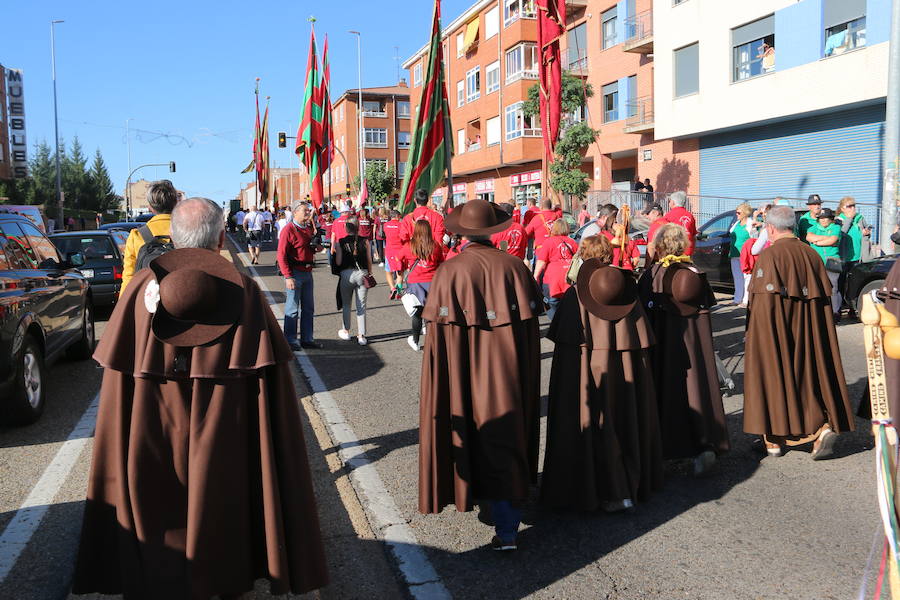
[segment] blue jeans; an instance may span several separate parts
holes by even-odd
[[[495,530],[496,534],[502,541],[507,542],[515,541],[521,520],[522,516],[522,512],[520,508],[515,508],[510,501],[500,501],[490,500],[492,515],[495,525]]]
[[[555,314],[557,308],[560,302],[559,298],[552,297],[550,294],[549,285],[543,283],[542,288],[544,296],[549,307],[546,312],[549,319],[552,320]]]
[[[311,272],[294,271],[293,276],[295,286],[294,290],[286,289],[284,328],[284,333],[289,343],[294,342],[297,338],[297,322],[299,313],[300,327],[300,341],[305,343],[314,341],[313,334],[314,300],[313,278]]]

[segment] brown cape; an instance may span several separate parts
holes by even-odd
[[[642,307],[638,303],[629,315],[617,321],[604,320],[588,312],[580,302],[576,287],[571,287],[559,304],[548,334],[555,345],[550,381],[547,428],[547,441],[541,487],[542,502],[556,508],[598,509],[602,502],[627,499],[643,500],[662,485],[662,455],[654,385],[648,349],[655,341]]]
[[[831,286],[821,258],[814,250],[796,238],[781,238],[761,254],[755,266],[749,288],[750,302],[745,346],[744,431],[748,433],[791,438],[800,438],[814,434],[827,422],[835,432],[853,430],[854,424],[830,302]]]
[[[540,393],[540,354],[538,317],[543,309],[542,298],[530,273],[521,260],[489,246],[471,242],[451,261],[443,262],[432,281],[423,316],[430,323],[424,349],[420,393],[419,511],[433,514],[452,503],[461,511],[471,510],[475,500],[526,500],[530,485],[536,481],[539,443]]]
[[[706,287],[706,296],[695,314],[687,316],[680,315],[671,304],[671,298],[664,290],[664,280],[669,269],[697,268],[676,262],[667,268],[658,263],[643,274],[639,287],[643,304],[646,308],[658,344],[650,352],[658,394],[659,416],[664,456],[671,459],[692,457],[707,449],[722,453],[730,449],[723,404],[716,366],[711,318],[709,308],[717,303],[704,275],[703,282]]]
[[[890,412],[891,416],[896,422],[900,423],[900,360],[891,359],[885,356],[885,371]],[[885,284],[879,292],[879,296],[884,300],[886,308],[900,319],[900,265],[900,261],[896,261],[887,276]],[[861,413],[866,410],[866,415],[871,418],[870,400],[868,394],[862,398]]]
[[[123,593],[126,598],[205,599],[217,594],[236,594],[251,590],[256,579],[269,578],[273,594],[302,593],[327,584],[325,561],[301,425],[301,417],[288,363],[293,359],[282,332],[256,284],[244,275],[244,310],[235,328],[209,346],[180,349],[160,342],[151,333],[151,316],[144,304],[144,287],[154,274],[148,269],[138,272],[118,304],[93,357],[105,368],[81,540],[72,592]]]

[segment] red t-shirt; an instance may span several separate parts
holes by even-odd
[[[524,259],[526,255],[528,238],[528,234],[523,226],[513,221],[507,229],[491,236],[491,241],[495,246],[511,255]],[[506,247],[501,246],[503,242],[506,242]]]
[[[398,249],[402,247],[401,234],[402,224],[400,220],[396,219],[391,219],[383,224],[383,229],[386,249]]]
[[[403,219],[402,225],[401,242],[406,243],[411,239],[415,222],[419,220],[424,219],[428,221],[431,227],[433,238],[437,244],[443,245],[443,238],[445,233],[445,229],[443,217],[439,213],[424,206],[418,206],[414,211]]]
[[[331,237],[333,250],[337,246],[337,242],[341,239],[346,236],[346,231],[345,224],[350,215],[341,214],[337,219],[335,219],[332,225],[332,232]]]
[[[372,240],[373,235],[373,223],[371,219],[358,218],[358,236],[364,239]]]
[[[667,222],[677,224],[682,226],[687,230],[688,236],[688,246],[685,251],[686,255],[691,256],[693,253],[697,231],[695,217],[683,207],[676,207],[669,211],[664,217]]]
[[[414,267],[407,277],[407,283],[427,283],[431,282],[437,269],[444,260],[444,255],[442,247],[436,243],[431,257],[427,260],[418,259],[412,252],[409,246],[404,246],[399,255],[400,260],[402,261],[404,270]]]
[[[566,274],[571,265],[572,260],[579,247],[569,236],[554,236],[546,239],[540,248],[536,249],[536,257],[547,265],[544,272],[543,281],[549,288],[549,292],[552,297],[561,297],[571,286],[566,281]]]
[[[653,222],[650,226],[648,231],[646,240],[648,245],[653,244],[653,239],[658,229],[669,222],[663,217],[661,217]]]
[[[633,270],[634,268],[631,261],[622,261],[621,257],[622,253],[621,246],[617,244],[613,246],[613,256],[612,265],[620,267],[626,270]],[[634,259],[635,264],[640,257],[640,252],[634,240],[630,240],[626,243],[625,250],[625,256]],[[611,241],[614,237],[613,233],[605,230],[600,232]]]
[[[535,207],[531,207],[526,210],[522,217],[521,221],[523,226],[527,228],[533,218],[538,214],[539,210]]]
[[[301,227],[289,221],[280,237],[278,246],[277,259],[280,273],[286,278],[292,277],[294,271],[311,271],[315,260],[315,249],[311,246],[311,242],[316,232],[312,227],[305,225]]]
[[[534,247],[539,248],[549,236],[553,223],[559,218],[555,210],[543,210],[535,212],[534,216],[526,226],[526,230],[529,237],[534,239]]]
[[[385,240],[384,232],[382,226],[382,222],[380,217],[373,217],[374,236],[376,240]]]

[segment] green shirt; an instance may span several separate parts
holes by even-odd
[[[750,234],[748,231],[748,226],[751,221],[748,221],[748,225],[741,225],[740,222],[736,222],[730,233],[731,239],[731,245],[729,254],[729,258],[740,257],[741,250],[745,242],[750,238]]]
[[[813,218],[810,212],[806,212],[799,220],[797,224],[796,233],[797,237],[803,242],[808,243],[806,237],[807,232],[811,230],[812,227],[818,225],[817,219]]]
[[[841,233],[841,229],[839,225],[833,223],[827,227],[823,227],[817,223],[808,229],[808,233],[825,236],[836,236],[840,239]],[[839,245],[830,246],[826,246],[810,245],[822,258],[824,263],[830,257],[839,258]]]
[[[857,214],[854,218],[847,232],[842,235],[840,242],[840,256],[843,261],[859,261],[861,258],[862,240],[863,236],[859,222],[863,219],[862,215]]]

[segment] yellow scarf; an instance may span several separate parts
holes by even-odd
[[[659,261],[663,267],[668,267],[674,263],[688,263],[692,262],[690,256],[684,255],[668,255]]]

